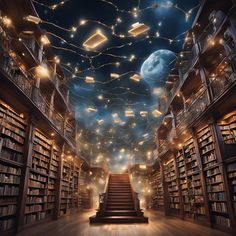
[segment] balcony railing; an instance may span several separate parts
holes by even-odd
[[[65,130],[65,134],[66,138],[68,138],[72,143],[76,142],[74,141],[75,139],[75,127],[73,127],[73,124],[69,123],[68,121],[66,124]]]
[[[189,54],[187,56],[186,54],[183,58],[182,65],[180,68],[181,77],[182,77],[191,70],[194,65],[196,62],[199,55],[199,50],[200,52],[199,47],[197,43],[193,45],[191,51],[187,53]]]
[[[0,66],[13,82],[18,85],[23,92],[28,96],[30,96],[32,92],[32,84],[30,80],[31,79],[29,79],[23,75],[23,73],[18,69],[14,68],[14,67],[10,58],[1,58],[0,62]]]
[[[185,111],[181,112],[178,118],[177,120],[176,118],[176,134],[178,135],[182,133],[190,124],[204,112],[209,104],[209,102],[207,94],[207,90],[204,90],[188,107]]]
[[[218,11],[218,16],[216,17],[211,21],[208,24],[204,29],[202,33],[199,37],[197,41],[199,42],[201,51],[204,51],[209,45],[214,44],[214,40],[217,33],[224,23],[226,19],[226,17],[223,12],[221,15]]]
[[[170,148],[170,142],[167,140],[159,140],[158,151],[159,156],[160,156],[166,153]]]
[[[218,97],[231,86],[232,83],[236,81],[236,75],[233,70],[232,63],[234,63],[235,59],[235,55],[229,60],[228,58],[224,58],[219,64],[216,68],[214,73],[210,76],[210,81],[209,86],[212,93],[213,99],[217,98]]]
[[[19,87],[33,102],[38,108],[56,127],[59,130],[63,133],[64,131],[64,124],[65,120],[62,115],[59,114],[54,108],[50,107],[50,105],[44,97],[40,92],[38,88],[34,87],[33,82],[34,81],[28,78],[23,73],[15,64],[13,60],[9,57],[3,57],[1,58],[0,59],[0,66],[3,70],[8,76],[6,77],[9,79]],[[74,145],[74,139],[72,135],[69,135],[69,131],[68,133],[67,131],[66,136],[70,138],[71,141]]]

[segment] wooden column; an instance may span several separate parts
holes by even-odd
[[[24,226],[24,222],[25,212],[26,203],[28,187],[28,183],[30,175],[30,170],[32,166],[32,161],[33,143],[35,126],[36,122],[30,117],[28,120],[28,124],[27,128],[26,135],[24,150],[24,154],[25,164],[22,170],[22,176],[21,180],[19,196],[18,203],[16,218],[16,231],[18,232],[22,230]]]
[[[209,81],[206,77],[206,75],[203,67],[202,66],[199,70],[199,72],[201,79],[203,85],[207,92],[208,103],[207,105],[213,100],[214,96],[209,86]]]
[[[53,113],[54,105],[55,91],[56,90],[53,90],[50,100],[50,105],[49,118],[51,118],[54,114]]]

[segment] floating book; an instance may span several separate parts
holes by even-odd
[[[140,146],[144,144],[144,141],[140,141],[138,144],[139,146],[140,144]]]
[[[141,78],[140,75],[136,74],[134,74],[134,75],[130,77],[130,79],[135,81],[138,82],[142,79]]]
[[[83,46],[89,49],[93,49],[99,46],[108,40],[106,36],[99,31],[95,31],[97,32],[95,33],[86,40],[83,44]]]
[[[104,124],[104,120],[102,119],[100,120],[98,120],[98,124],[100,125]]]
[[[25,18],[27,21],[32,22],[36,24],[39,24],[41,21],[42,20],[38,17],[30,15],[26,16]]]
[[[131,110],[126,110],[125,112],[125,116],[128,117],[134,117],[135,116],[133,111]]]
[[[88,112],[97,112],[97,109],[90,107],[86,110],[88,110]]]
[[[93,77],[87,76],[85,78],[85,82],[90,84],[95,83],[95,79]]]
[[[132,24],[132,26],[130,30],[129,29],[128,33],[135,37],[139,35],[147,32],[150,28],[144,24],[143,23],[135,22],[137,23]]]
[[[145,117],[147,116],[148,112],[146,111],[140,111],[140,116]]]
[[[115,73],[111,73],[110,75],[112,79],[116,79],[119,78],[119,74]]]
[[[158,110],[156,109],[152,111],[153,118],[154,117],[159,117],[162,113]]]

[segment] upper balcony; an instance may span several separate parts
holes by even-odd
[[[3,72],[9,80],[15,84],[34,104],[41,112],[54,126],[59,132],[63,135],[75,146],[75,125],[72,120],[67,120],[67,114],[68,110],[60,108],[57,103],[59,99],[52,99],[53,89],[54,91],[54,86],[47,86],[43,81],[38,88],[36,85],[37,80],[32,76],[30,72],[25,71],[24,66],[18,63],[17,59],[17,55],[11,51],[7,52],[0,43],[0,51],[2,55],[0,59],[0,67]],[[67,127],[71,127],[69,132]]]

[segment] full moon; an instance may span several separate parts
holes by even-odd
[[[151,86],[158,85],[159,87],[163,87],[165,83],[167,77],[173,65],[173,63],[176,57],[175,53],[169,50],[163,49],[156,51],[149,56],[144,62],[141,67],[141,71],[140,73],[142,78]]]

